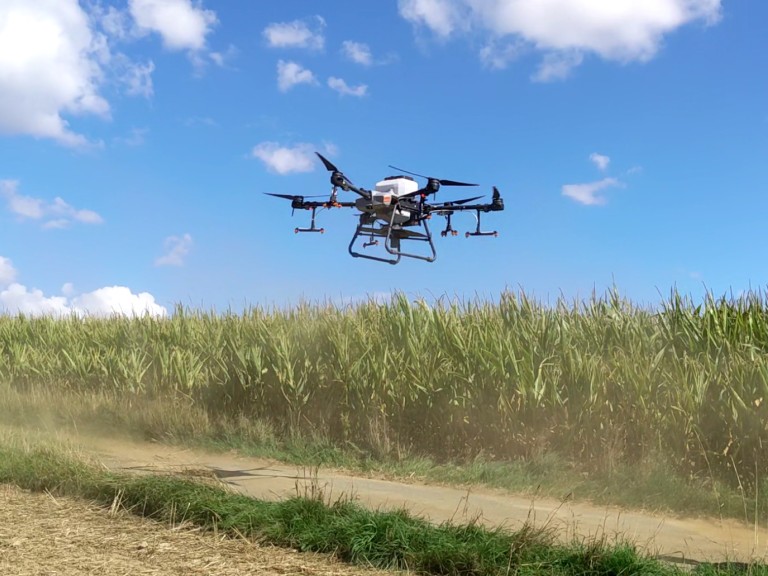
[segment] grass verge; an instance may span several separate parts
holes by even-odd
[[[285,437],[263,420],[244,418],[212,418],[203,410],[187,403],[162,398],[150,400],[126,396],[53,391],[41,386],[23,391],[0,385],[0,421],[24,429],[35,429],[51,432],[66,430],[101,435],[116,435],[218,451],[235,450],[243,455],[272,459],[300,466],[333,468],[393,479],[414,479],[454,486],[483,486],[508,490],[521,495],[570,498],[665,513],[735,518],[753,524],[756,515],[761,525],[768,521],[768,480],[760,488],[757,501],[711,477],[683,477],[660,459],[633,466],[617,466],[605,473],[590,472],[555,454],[547,453],[531,459],[505,462],[482,458],[452,462],[438,462],[428,457],[405,453],[377,455],[348,444],[341,446],[325,440],[322,435]]]
[[[321,491],[309,490],[290,499],[275,502],[258,500],[235,493],[221,485],[174,476],[132,475],[106,471],[59,446],[36,443],[18,435],[0,437],[0,483],[14,484],[26,489],[82,497],[111,507],[117,503],[136,514],[171,523],[186,522],[233,536],[254,538],[264,542],[305,551],[331,553],[348,562],[409,571],[418,574],[455,576],[538,575],[681,575],[680,569],[644,556],[629,542],[610,543],[600,539],[559,544],[550,530],[527,525],[516,531],[486,528],[476,523],[434,525],[405,511],[371,511],[349,500],[326,501]],[[768,575],[768,566],[701,564],[694,569],[700,575],[739,574]]]

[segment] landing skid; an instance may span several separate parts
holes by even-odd
[[[374,226],[372,221],[367,216],[362,216],[348,248],[350,255],[356,258],[363,258],[393,264],[399,263],[402,257],[412,258],[432,262],[436,261],[436,252],[426,219],[420,221],[419,226],[425,229],[423,233],[405,229],[394,224],[395,211],[393,211],[389,225]],[[363,248],[378,245],[378,241],[374,237],[384,237],[384,249],[395,258],[388,258],[366,254],[356,251],[354,246],[360,236],[368,236],[370,240],[362,244]],[[432,255],[427,255],[404,252],[401,248],[402,241],[427,242]]]

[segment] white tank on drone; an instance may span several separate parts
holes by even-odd
[[[399,197],[404,194],[414,192],[419,189],[418,183],[408,176],[392,176],[384,179],[376,183],[372,195],[374,202],[387,205],[391,203],[391,196]]]

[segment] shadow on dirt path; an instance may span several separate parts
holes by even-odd
[[[215,476],[243,493],[262,499],[282,499],[314,488],[321,488],[327,498],[351,497],[366,506],[386,509],[406,507],[413,513],[438,523],[445,521],[464,522],[477,518],[489,527],[503,525],[514,530],[528,520],[537,525],[549,525],[565,540],[590,536],[605,537],[609,541],[630,541],[651,554],[680,559],[706,561],[766,561],[768,557],[768,528],[751,526],[739,521],[701,518],[678,518],[580,502],[562,502],[550,499],[533,499],[484,488],[463,489],[358,477],[336,471],[303,469],[279,463],[229,454],[217,454],[159,444],[100,438],[76,437],[74,441],[85,451],[94,455],[108,468],[141,471],[177,471]]]

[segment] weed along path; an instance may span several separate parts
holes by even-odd
[[[93,454],[107,467],[141,472],[164,471],[215,476],[246,494],[262,499],[280,499],[320,488],[329,501],[350,496],[360,503],[375,508],[406,508],[435,522],[451,520],[460,523],[477,519],[489,526],[503,525],[514,530],[527,521],[552,527],[564,539],[595,536],[630,541],[650,553],[673,558],[706,561],[765,561],[768,556],[768,529],[763,526],[755,527],[733,520],[682,518],[632,511],[580,502],[561,502],[550,499],[533,499],[486,489],[463,489],[359,477],[335,471],[301,469],[293,466],[228,454],[215,454],[159,444],[79,437],[75,441],[88,452]]]

